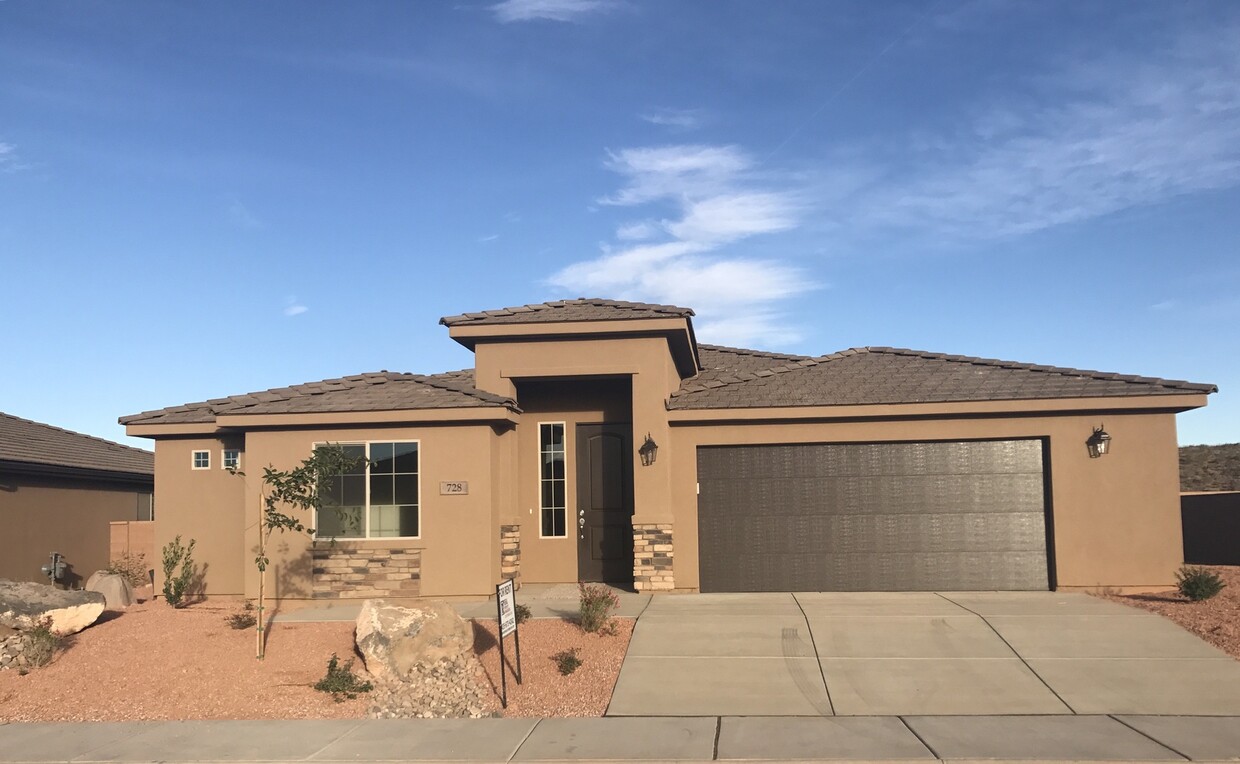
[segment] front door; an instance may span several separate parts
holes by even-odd
[[[578,575],[580,581],[631,584],[633,572],[632,543],[632,455],[629,423],[577,424],[577,499]]]

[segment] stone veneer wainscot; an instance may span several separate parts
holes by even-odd
[[[388,597],[415,597],[420,595],[421,549],[355,546],[345,542],[330,543],[320,542],[312,549],[313,569],[313,599],[338,599]]]
[[[502,579],[513,579],[514,590],[519,589],[521,585],[520,576],[520,561],[521,557],[520,544],[520,525],[500,525],[500,541],[501,545],[500,560],[500,570]]]
[[[636,591],[657,591],[674,589],[673,561],[674,551],[672,524],[634,524],[634,587]]]

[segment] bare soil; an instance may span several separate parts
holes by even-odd
[[[366,695],[339,703],[311,686],[322,677],[333,652],[343,660],[354,656],[353,623],[275,623],[269,631],[266,658],[260,662],[254,658],[255,631],[231,629],[226,617],[239,611],[234,606],[199,603],[177,611],[160,602],[143,602],[122,612],[106,611],[97,624],[67,639],[64,647],[50,665],[23,676],[16,670],[0,671],[0,722],[238,719],[364,718],[369,704]],[[575,624],[553,619],[536,619],[521,626],[523,685],[518,687],[510,674],[508,715],[600,716],[607,707],[635,622],[617,618],[615,636],[586,635]],[[494,622],[486,621],[475,624],[475,647],[484,670],[483,681],[494,685],[493,710],[500,710],[498,660]],[[568,647],[579,647],[583,665],[571,676],[561,678],[549,656]],[[359,658],[353,670],[365,675]]]
[[[1175,590],[1146,594],[1124,595],[1098,595],[1123,604],[1144,609],[1164,616],[1235,658],[1240,659],[1240,566],[1205,566],[1220,576],[1227,586],[1220,593],[1209,600],[1194,602],[1183,597]]]

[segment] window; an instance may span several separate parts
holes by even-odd
[[[236,470],[240,468],[240,451],[236,449],[224,449],[222,452],[222,468],[228,470]]]
[[[210,469],[210,452],[206,450],[196,450],[192,452],[192,467],[196,470]]]
[[[539,423],[540,443],[540,489],[541,537],[566,537],[566,492],[564,423]]]
[[[340,538],[415,538],[420,536],[419,495],[419,444],[415,442],[378,442],[374,443],[340,445],[346,456],[358,459],[358,466],[349,472],[334,476],[324,490],[324,509],[319,514],[316,525],[317,535]]]

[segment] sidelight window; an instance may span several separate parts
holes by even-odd
[[[540,536],[547,538],[566,537],[566,474],[565,423],[539,423],[540,451],[540,516],[541,521]]]

